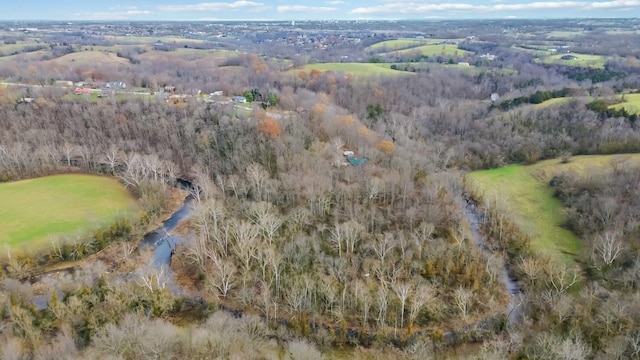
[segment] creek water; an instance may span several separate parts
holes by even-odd
[[[190,218],[193,212],[193,204],[194,198],[190,195],[185,198],[181,207],[168,218],[162,222],[161,226],[146,234],[138,244],[139,248],[149,248],[153,249],[153,256],[150,265],[161,271],[165,281],[165,285],[171,293],[177,296],[184,294],[184,290],[175,283],[174,274],[170,267],[171,258],[173,254],[175,247],[182,241],[182,237],[170,234],[181,222]],[[34,295],[30,299],[36,309],[40,310],[47,308],[52,294]],[[184,189],[189,189],[193,187],[190,183],[181,180],[178,185]],[[123,278],[133,279],[136,275],[132,272]],[[61,299],[65,294],[58,290],[57,295]],[[60,270],[69,273],[72,269]]]
[[[513,276],[508,263],[502,259],[502,266],[498,269],[498,280],[503,285],[510,296],[510,301],[504,312],[507,317],[507,321],[508,325],[512,325],[520,321],[522,315],[520,306],[522,302],[521,296],[522,292],[522,288],[517,279]],[[464,218],[469,222],[471,234],[477,246],[488,256],[493,255],[488,246],[488,242],[484,234],[481,230],[484,217],[478,210],[476,203],[470,199],[461,197],[458,202],[463,211]]]
[[[193,209],[193,198],[188,196],[181,207],[175,212],[156,229],[146,234],[140,242],[139,247],[153,247],[153,265],[158,267],[170,265],[171,258],[173,251],[178,243],[182,240],[181,237],[169,234],[182,222],[187,219],[192,215]]]

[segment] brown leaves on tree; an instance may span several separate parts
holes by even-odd
[[[386,153],[389,154],[393,153],[394,149],[394,143],[388,140],[381,140],[376,146],[377,149]]]
[[[258,130],[266,135],[267,135],[273,139],[277,138],[281,133],[281,129],[279,125],[276,120],[271,117],[267,116],[265,119],[258,124]]]

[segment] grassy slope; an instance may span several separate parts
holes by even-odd
[[[624,97],[625,102],[611,106],[610,108],[619,109],[624,107],[628,112],[640,114],[640,94],[625,94]]]
[[[391,49],[404,49],[424,45],[429,43],[429,41],[424,39],[410,39],[407,38],[403,39],[397,39],[384,41],[371,45],[364,50],[371,51],[380,50],[384,48]]]
[[[46,245],[49,236],[84,230],[105,222],[124,212],[138,210],[135,200],[119,182],[111,178],[86,175],[60,175],[0,184],[0,198],[2,202],[0,209],[0,247],[18,248],[27,245],[37,247]]]
[[[455,45],[450,45],[426,45],[415,47],[408,49],[401,50],[389,52],[381,55],[402,55],[406,56],[418,53],[423,55],[432,57],[435,56],[454,56],[463,57],[468,55],[472,55],[474,53],[464,50],[460,49]]]
[[[129,65],[129,59],[118,57],[115,53],[96,51],[82,51],[68,54],[43,62],[44,63],[53,63],[67,65],[92,65],[96,66],[109,65]]]
[[[572,66],[583,67],[588,67],[592,68],[603,69],[606,61],[606,57],[604,56],[584,54],[574,53],[570,53],[578,58],[575,60],[562,60],[561,57],[567,54],[563,54],[549,55],[535,60],[545,64],[555,64]]]
[[[576,254],[580,249],[580,240],[571,232],[561,227],[565,218],[561,202],[553,196],[553,190],[548,184],[549,180],[554,176],[567,171],[572,171],[581,176],[586,176],[591,173],[611,170],[611,161],[629,160],[640,164],[640,154],[631,155],[589,156],[573,157],[569,163],[563,164],[557,159],[542,161],[531,166],[513,165],[502,168],[473,172],[466,176],[471,190],[476,196],[492,201],[497,197],[505,206],[504,212],[509,213],[513,221],[525,232],[532,235],[532,249],[542,255],[548,255],[552,258],[567,263],[572,261],[572,254]]]
[[[390,69],[390,65],[381,63],[321,63],[315,64],[306,65],[303,69],[303,71],[308,72],[314,69],[321,71],[329,71],[350,73],[356,76],[368,76],[383,75],[392,76],[414,74],[409,72],[399,71]],[[293,71],[297,74],[301,69],[296,69],[291,71]]]

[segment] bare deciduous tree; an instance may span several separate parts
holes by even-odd
[[[404,326],[404,312],[406,304],[407,299],[410,295],[412,288],[410,284],[404,283],[395,283],[391,285],[394,292],[400,301],[401,303],[401,328],[405,327]]]
[[[453,295],[453,299],[456,306],[460,312],[463,317],[463,319],[466,323],[473,303],[473,293],[470,289],[462,287],[458,287],[460,288],[456,289]]]
[[[594,238],[593,253],[594,260],[602,261],[607,266],[612,264],[619,256],[624,249],[624,241],[621,239],[622,235],[619,230],[606,230],[603,234],[599,234]]]

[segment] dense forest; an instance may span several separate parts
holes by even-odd
[[[638,167],[612,164],[610,171],[584,178],[568,173],[554,178],[551,185],[567,211],[567,227],[581,238],[583,252],[575,255],[575,264],[558,264],[529,250],[528,236],[488,201],[478,205],[485,215],[482,231],[491,241],[487,250],[478,245],[463,208],[470,200],[463,180],[467,171],[590,154],[640,153],[640,126],[634,113],[609,110],[615,94],[636,92],[638,77],[614,60],[606,66],[614,76],[601,80],[602,72],[576,73],[562,66],[537,64],[532,58],[496,44],[484,51],[504,52],[498,61],[511,63],[516,72],[510,75],[487,69],[474,73],[438,66],[406,75],[357,77],[345,72],[282,68],[282,63],[250,53],[235,55],[213,66],[202,60],[136,58],[127,65],[59,67],[41,61],[28,66],[0,65],[0,76],[15,82],[30,82],[41,86],[0,88],[0,181],[5,182],[73,171],[116,177],[136,195],[144,210],[140,217],[125,218],[73,241],[63,240],[49,251],[3,257],[0,287],[0,352],[5,359],[106,358],[339,358],[336,348],[355,358],[427,358],[451,357],[463,344],[477,344],[468,357],[533,359],[636,358],[640,355],[640,319],[638,315],[639,240]],[[255,100],[249,111],[231,102],[165,101],[144,97],[106,97],[94,101],[68,96],[62,88],[43,86],[52,78],[78,80],[122,77],[135,86],[153,90],[175,83],[175,92],[194,93],[194,89],[249,95]],[[170,268],[147,265],[150,255],[136,244],[166,213],[172,189],[180,182],[188,182],[193,215],[181,229],[184,240],[175,249]],[[517,294],[508,294],[499,278],[505,263],[523,287]],[[512,323],[504,310],[517,295],[519,320]],[[77,261],[72,271],[48,272],[57,265]],[[532,106],[558,97],[568,99],[547,107]],[[497,93],[505,99],[492,103],[490,94]],[[479,45],[468,44],[460,49],[475,50]],[[41,307],[33,299],[38,297],[46,299]],[[363,162],[347,162],[350,155]]]

